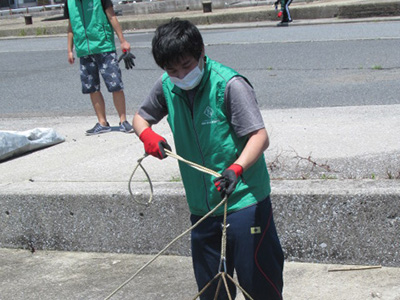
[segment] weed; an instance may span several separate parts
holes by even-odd
[[[171,177],[170,182],[181,182],[182,180],[180,176],[172,176],[172,179]]]
[[[274,160],[268,164],[268,167],[272,173],[275,169],[276,170],[283,168],[283,163],[279,160],[281,159],[279,159],[282,153],[278,153],[280,154],[277,154]]]
[[[45,35],[46,33],[46,28],[37,28],[36,31],[36,36],[38,36]]]
[[[337,176],[333,175],[322,174],[321,177],[321,179],[325,180],[332,179],[337,179]]]
[[[389,179],[400,179],[400,171],[396,174],[398,175],[392,174],[392,172],[388,170],[386,172],[388,180]]]

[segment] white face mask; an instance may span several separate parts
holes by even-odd
[[[182,79],[175,77],[170,76],[170,79],[173,84],[184,90],[190,90],[196,87],[200,82],[203,76],[204,72],[204,61],[201,57],[200,62],[202,66],[201,70],[199,66],[199,64]]]

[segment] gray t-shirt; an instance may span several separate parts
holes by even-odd
[[[237,136],[242,137],[265,127],[257,102],[255,93],[252,87],[241,76],[235,76],[227,84],[224,97],[227,111],[227,117],[231,124]],[[158,123],[162,118],[168,114],[168,111],[162,85],[162,76],[156,82],[147,98],[144,101],[139,109],[138,114],[152,125]],[[189,100],[193,101],[196,90],[187,91]]]

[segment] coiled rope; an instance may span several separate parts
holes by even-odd
[[[147,153],[137,160],[137,164],[134,169],[129,179],[128,185],[128,189],[132,199],[137,203],[141,205],[146,205],[146,206],[150,205],[153,199],[153,194],[154,192],[152,182],[150,176],[142,165],[142,161],[149,155]],[[137,200],[133,194],[133,192],[131,188],[132,179],[136,172],[139,167],[141,168],[146,176],[148,182],[150,187],[150,195],[148,200],[145,204]],[[217,172],[213,170],[197,164],[193,162],[187,160],[167,149],[164,149],[165,153],[169,156],[183,162],[196,169],[200,171],[211,175],[216,177],[220,177],[222,175]]]
[[[194,299],[198,298],[211,284],[216,279],[220,277],[216,292],[216,298],[218,295],[221,284],[221,280],[223,282],[229,298],[231,300],[231,296],[229,292],[226,276],[251,300],[253,300],[243,288],[237,283],[234,280],[230,275],[226,273],[226,229],[229,225],[226,224],[227,212],[227,196],[225,196],[219,204],[213,209],[205,215],[193,225],[174,239],[150,260],[145,264],[135,273],[111,293],[103,300],[108,300],[130,282],[141,272],[177,241],[199,225],[203,221],[215,212],[220,207],[224,204],[224,213],[223,230],[221,242],[221,254],[220,269],[218,274],[196,295]],[[146,154],[137,160],[137,164],[132,173],[129,179],[129,193],[136,203],[143,205],[149,205],[153,199],[153,187],[151,179],[147,172],[141,163],[148,155]],[[147,203],[143,203],[135,199],[131,187],[132,178],[139,167],[144,171],[150,186],[150,197]],[[218,177],[222,175],[210,169],[187,160],[167,149],[164,149],[167,155],[185,163],[199,171]]]

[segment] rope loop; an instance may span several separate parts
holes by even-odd
[[[137,160],[137,164],[134,169],[129,179],[128,184],[128,189],[132,199],[139,205],[148,206],[150,205],[153,199],[153,193],[154,193],[153,189],[153,185],[150,177],[148,173],[144,167],[143,168],[142,162],[148,155],[147,153]],[[141,202],[135,198],[135,197],[132,191],[131,186],[132,180],[134,175],[139,167],[141,168],[146,176],[148,182],[150,187],[150,195],[148,201],[145,203]]]
[[[137,164],[134,169],[129,179],[128,185],[128,189],[131,197],[138,205],[148,206],[152,203],[154,191],[152,182],[150,177],[148,173],[143,166],[142,162],[148,155],[146,152],[142,157],[137,160]],[[150,195],[148,201],[144,203],[136,199],[134,195],[131,187],[133,178],[136,172],[139,167],[141,168],[146,176],[148,182],[150,187]],[[195,163],[187,160],[167,149],[164,149],[166,154],[171,157],[183,162],[196,169],[200,171],[211,175],[217,177],[222,176],[218,172]]]

